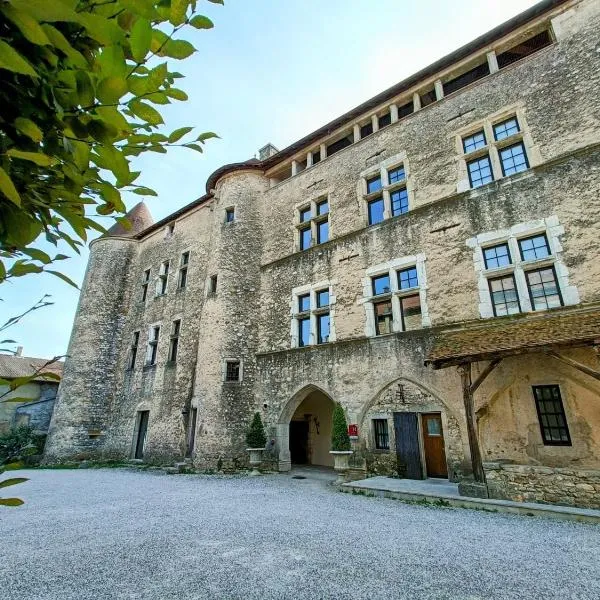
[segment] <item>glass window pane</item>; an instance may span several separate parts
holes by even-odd
[[[367,192],[368,194],[373,193],[382,189],[382,184],[380,175],[372,178],[367,180]]]
[[[501,140],[514,134],[519,132],[519,127],[517,119],[513,117],[494,126],[494,135],[496,140]]]
[[[398,272],[398,286],[400,290],[408,289],[413,288],[418,286],[418,279],[416,267],[410,267],[410,268],[402,270]]]
[[[392,206],[392,215],[395,216],[406,213],[409,209],[408,202],[408,196],[407,191],[404,187],[403,189],[394,191],[390,195],[391,202]]]
[[[403,166],[401,166],[388,171],[389,184],[394,184],[404,180],[405,178],[405,171]]]
[[[519,143],[499,151],[504,176],[508,176],[528,169],[528,164],[523,143]]]
[[[329,208],[328,201],[326,200],[317,204],[317,215],[323,215],[328,213],[329,212]]]
[[[421,309],[420,298],[418,294],[406,297],[400,299],[403,323],[403,329],[406,331],[422,328],[422,313]]]
[[[317,343],[321,344],[329,342],[330,328],[330,316],[328,313],[318,315],[317,320],[317,332],[318,336]]]
[[[393,329],[393,321],[391,300],[374,304],[375,314],[376,335],[382,335],[392,333]]]
[[[312,208],[309,207],[302,209],[300,211],[300,222],[306,222],[306,221],[310,220],[311,216],[311,209]]]
[[[548,257],[551,254],[545,233],[532,237],[519,240],[519,244],[522,260],[534,260]]]
[[[427,420],[427,434],[430,436],[437,436],[441,435],[441,422],[439,418],[433,418],[429,417]]]
[[[378,198],[373,200],[368,203],[368,219],[369,225],[377,224],[384,220],[384,203],[383,198]]]
[[[502,316],[512,314],[520,313],[520,307],[514,277],[511,275],[506,277],[488,280],[494,312],[495,316]]]
[[[527,281],[534,310],[544,310],[557,307],[562,306],[562,301],[559,290],[554,269],[550,266],[549,268],[526,272]]]
[[[469,153],[480,148],[485,146],[487,142],[486,143],[485,135],[483,130],[482,130],[472,135],[463,138],[463,148],[465,153]]]
[[[299,332],[298,330],[299,342],[299,346],[302,347],[310,344],[310,321],[309,317],[304,319],[300,319],[298,322]]]
[[[390,284],[390,279],[388,274],[372,278],[373,295],[378,295],[388,293],[391,291]]]
[[[489,157],[488,155],[467,163],[471,187],[476,188],[493,181],[493,177]]]
[[[324,290],[318,291],[316,295],[317,301],[317,307],[319,308],[324,307],[329,305],[329,291],[330,290],[326,289]]]
[[[320,244],[327,242],[329,239],[329,224],[327,220],[317,223],[317,243]]]
[[[511,264],[511,260],[508,245],[506,244],[499,244],[499,245],[483,249],[483,251],[486,269],[496,268],[506,266]]]
[[[310,296],[309,294],[305,294],[298,297],[298,312],[302,312],[310,310]]]
[[[311,244],[311,231],[310,227],[300,231],[300,249],[303,250],[310,248]]]
[[[559,385],[549,385],[547,386],[534,386],[533,391],[537,409],[542,438],[545,444],[556,445],[571,445],[570,437],[560,393]]]

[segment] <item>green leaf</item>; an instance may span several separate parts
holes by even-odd
[[[38,45],[48,45],[51,43],[40,25],[31,15],[15,9],[11,6],[3,5],[1,9],[5,16],[13,22],[19,29],[25,38],[32,43]]]
[[[171,0],[170,21],[174,26],[177,26],[183,24],[186,18],[186,14],[189,3],[189,0]]]
[[[155,92],[145,95],[145,100],[149,101],[155,104],[159,104],[163,105],[166,104],[170,104],[170,100],[166,94],[162,92]]]
[[[149,51],[152,40],[152,29],[150,21],[144,18],[140,18],[136,22],[132,29],[130,39],[131,52],[134,58],[137,62],[142,62]]]
[[[157,18],[158,14],[154,7],[155,1],[153,0],[120,0],[119,3],[133,13],[146,19],[153,20]]]
[[[109,104],[117,103],[128,91],[128,84],[125,78],[118,76],[110,76],[103,79],[98,85],[96,94],[99,100],[104,103]]]
[[[63,34],[56,28],[48,24],[42,24],[41,26],[43,30],[53,46],[63,52],[73,63],[76,67],[85,69],[88,65],[87,61],[81,53],[72,47]]]
[[[30,152],[21,151],[14,148],[10,148],[6,154],[12,158],[15,158],[29,161],[34,163],[42,167],[47,167],[52,165],[55,161],[55,159],[42,153]]]
[[[38,143],[42,141],[43,137],[43,133],[35,123],[29,119],[22,117],[18,117],[14,123],[16,129],[34,141]]]
[[[24,504],[24,501],[20,499],[16,498],[0,498],[0,505],[14,507]]]
[[[103,144],[112,144],[118,136],[119,132],[115,126],[100,119],[93,119],[88,125],[88,130],[90,134],[94,139]]]
[[[149,196],[153,196],[157,197],[158,195],[155,191],[149,188],[145,187],[138,187],[130,191],[138,195]]]
[[[4,41],[0,40],[0,69],[4,69],[37,78],[37,74],[31,65],[10,46]]]
[[[202,15],[195,15],[189,22],[190,25],[197,29],[210,29],[214,27],[214,23],[207,17]]]
[[[40,273],[43,269],[40,267],[31,263],[17,262],[9,269],[8,274],[14,277],[20,277],[27,274],[32,273]]]
[[[0,488],[3,488],[19,484],[28,481],[28,478],[11,478],[1,481],[0,482]]]
[[[210,2],[215,4],[219,4],[224,5],[224,0],[207,0]]]
[[[160,56],[165,56],[179,60],[187,58],[193,54],[196,50],[192,44],[185,40],[169,40],[158,54]]]
[[[38,249],[32,248],[22,248],[21,251],[31,257],[32,259],[37,260],[45,264],[49,264],[52,260],[50,256],[44,252]]]
[[[149,105],[137,100],[133,100],[128,105],[132,112],[138,117],[152,125],[162,124],[164,122],[159,112]]]
[[[80,104],[85,107],[93,105],[95,100],[95,93],[91,79],[86,71],[82,70],[77,70],[75,74],[77,93],[78,99]]]
[[[53,275],[59,278],[67,283],[76,289],[80,289],[79,288],[76,283],[73,282],[69,277],[64,274],[57,271],[51,270],[46,270],[45,272]]]
[[[115,221],[121,224],[127,231],[131,230],[132,226],[131,222],[125,217],[115,217]]]
[[[73,22],[77,22],[80,20],[78,14],[71,8],[62,2],[43,0],[9,0],[13,7],[30,15],[39,22],[54,22],[58,21]]]
[[[188,133],[193,130],[193,127],[184,127],[178,129],[174,131],[169,135],[168,140],[169,143],[173,143],[178,141],[184,136]]]
[[[152,33],[151,48],[150,48],[153,53],[158,53],[160,48],[169,40],[169,37],[162,31],[158,29],[153,29]]]
[[[102,77],[115,76],[127,77],[130,68],[127,66],[122,46],[113,45],[104,48],[96,60],[96,62],[100,67]]]
[[[16,189],[12,181],[6,171],[0,167],[0,192],[16,205],[19,206],[21,205],[21,200],[19,194]]]
[[[200,134],[196,140],[202,143],[209,139],[216,138],[220,139],[220,138],[216,133],[212,132],[207,132]]]
[[[192,149],[198,152],[203,153],[203,151],[202,147],[196,144],[192,143],[187,143],[189,144],[184,144],[184,147]]]
[[[131,127],[121,112],[116,107],[108,106],[96,107],[96,113],[102,120],[116,128],[120,132],[127,132],[131,131]]]
[[[188,100],[188,95],[184,92],[181,90],[174,88],[170,88],[166,90],[165,91],[166,95],[172,98],[177,100],[184,101]]]
[[[92,14],[88,12],[80,12],[78,15],[78,20],[86,29],[90,37],[105,46],[117,45],[122,43],[124,38],[124,32],[115,22],[97,14]]]

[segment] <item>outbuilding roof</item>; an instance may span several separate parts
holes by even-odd
[[[60,361],[54,361],[53,363],[51,359],[17,356],[0,354],[0,378],[5,379],[13,379],[32,375],[36,373],[49,372],[61,376],[62,374],[64,363]],[[32,381],[54,381],[38,374]]]

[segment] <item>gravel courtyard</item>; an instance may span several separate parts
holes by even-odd
[[[415,505],[335,492],[321,478],[293,479],[288,475],[273,475],[256,478],[167,475],[157,472],[100,469],[96,470],[42,470],[23,472],[31,481],[5,490],[26,500],[25,506],[0,511],[0,597],[4,600],[57,599],[269,599],[374,598],[499,599],[600,599],[600,530],[598,526],[454,509]]]

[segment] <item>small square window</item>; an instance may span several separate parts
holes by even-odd
[[[317,230],[317,244],[321,244],[327,242],[329,239],[329,224],[328,219],[324,221],[318,222],[316,226]]]
[[[395,168],[388,171],[388,175],[389,185],[394,184],[403,181],[405,178],[405,170],[403,166],[400,166]]]
[[[406,188],[405,188],[391,192],[390,197],[392,209],[392,216],[396,216],[407,213],[409,209],[408,202],[408,196]]]
[[[558,385],[542,385],[540,386],[533,386],[533,391],[541,432],[542,438],[544,445],[558,445],[571,446],[571,441],[559,387]]]
[[[530,271],[525,273],[533,310],[545,310],[562,306],[562,299],[556,278],[556,274],[553,267]]]
[[[368,202],[368,221],[369,225],[373,225],[382,222],[384,219],[384,202],[382,197],[380,197],[375,199]]]
[[[499,141],[517,133],[520,131],[519,125],[517,119],[514,117],[497,124],[493,126],[495,139]]]
[[[310,220],[312,216],[311,209],[310,207],[306,207],[308,208],[304,208],[299,211],[299,215],[300,221],[301,223],[306,222]]]
[[[380,175],[367,180],[367,194],[370,194],[378,191],[382,189],[382,183]]]
[[[398,272],[398,286],[400,290],[410,289],[418,286],[418,279],[416,267],[410,267],[412,268],[405,269]]]
[[[329,206],[328,199],[317,204],[316,209],[317,216],[328,214],[329,210]]]
[[[500,159],[504,176],[508,176],[520,172],[527,170],[529,167],[523,143],[518,143],[503,149],[499,150]]]
[[[470,182],[472,188],[476,188],[493,181],[492,171],[489,157],[487,154],[486,156],[476,159],[467,163]]]
[[[388,424],[387,419],[373,419],[374,435],[375,444],[375,448],[379,450],[389,450],[389,439]]]
[[[309,311],[310,309],[310,294],[306,294],[304,295],[298,296],[298,312],[303,313],[301,312]]]
[[[240,381],[240,360],[227,360],[226,363],[225,381],[229,382],[233,382]]]
[[[225,219],[227,223],[233,222],[235,218],[235,210],[233,207],[231,208],[226,209],[225,214]]]
[[[316,293],[317,308],[322,308],[328,306],[329,306],[329,289],[324,289],[326,290],[321,290]]]
[[[485,264],[486,269],[492,269],[507,266],[511,264],[511,259],[509,249],[507,244],[501,244],[483,249]]]
[[[300,230],[300,250],[306,250],[310,248],[312,240],[311,235],[311,229],[312,228],[308,227]]]
[[[390,293],[391,290],[390,285],[390,279],[388,274],[378,276],[372,278],[372,283],[373,295],[377,296],[383,294]]]
[[[489,279],[488,282],[494,313],[495,316],[501,316],[520,313],[520,307],[515,280],[513,274],[502,278]]]
[[[519,240],[519,244],[522,260],[526,261],[540,259],[548,257],[551,254],[547,239],[545,234],[542,234]]]
[[[463,147],[465,154],[470,153],[478,149],[486,146],[486,140],[485,135],[483,130],[463,138]]]
[[[308,317],[306,318],[298,319],[298,343],[299,347],[309,346],[310,342],[310,318]]]

